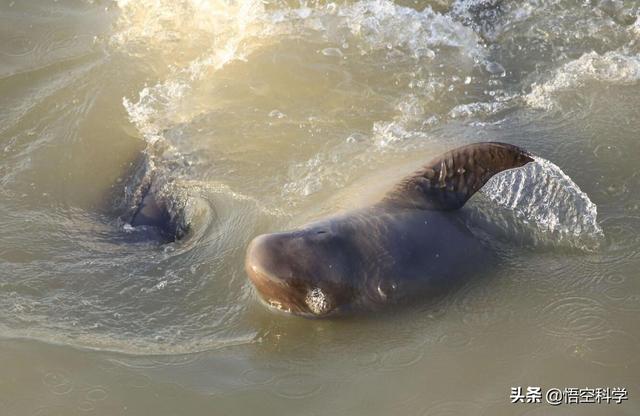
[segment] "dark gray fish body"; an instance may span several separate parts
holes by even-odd
[[[270,234],[258,237],[249,248],[249,273],[268,304],[279,309],[300,314],[322,315],[354,309],[375,309],[385,304],[401,302],[415,294],[428,292],[435,294],[459,280],[491,254],[484,248],[455,216],[447,212],[398,208],[384,203],[311,224],[292,232]]]
[[[377,204],[318,221],[289,232],[262,235],[254,239],[247,250],[246,269],[259,294],[266,303],[278,309],[300,315],[322,317],[353,309],[375,309],[380,306],[438,292],[472,273],[474,268],[488,258],[488,250],[465,228],[456,211],[496,173],[525,165],[532,160],[526,152],[514,146],[500,143],[479,143],[455,149],[433,160],[422,169],[402,181]]]

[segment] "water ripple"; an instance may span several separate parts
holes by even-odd
[[[631,312],[640,312],[640,292],[636,290],[630,290],[626,287],[618,286],[616,287],[609,287],[604,290],[603,294],[607,301],[607,304],[619,310]]]
[[[385,353],[382,357],[380,361],[382,365],[382,369],[389,371],[411,366],[421,360],[425,352],[425,348],[420,345],[415,346],[395,348]]]
[[[273,371],[267,368],[262,368],[257,367],[249,369],[242,372],[241,377],[242,381],[247,385],[253,386],[254,385],[262,385],[271,384],[274,379]]]
[[[5,55],[17,57],[18,56],[24,56],[29,54],[36,48],[36,44],[33,40],[26,36],[15,36],[7,40],[3,40],[0,47],[0,53]]]
[[[278,378],[272,387],[273,389],[273,393],[281,397],[289,399],[306,399],[320,393],[324,386],[324,381],[317,376],[312,374],[289,374]]]
[[[74,384],[67,374],[60,372],[49,372],[44,375],[42,380],[44,384],[53,394],[58,395],[64,395],[68,394],[72,392],[74,388]]]
[[[423,416],[450,416],[473,415],[480,415],[483,407],[477,403],[465,401],[449,401],[447,402],[442,402],[430,407],[424,411]]]
[[[473,338],[469,332],[469,331],[462,328],[448,328],[445,333],[438,338],[437,342],[442,344],[449,348],[456,350],[466,350],[473,340]]]
[[[545,331],[553,335],[560,336],[577,337],[589,339],[595,338],[607,333],[611,326],[609,319],[609,312],[603,303],[595,299],[584,297],[573,296],[554,300],[542,308],[540,312],[540,319],[541,325]]]
[[[639,346],[638,340],[627,331],[617,330],[605,331],[603,335],[590,339],[583,344],[574,346],[571,350],[570,354],[588,362],[600,365],[614,367],[625,367],[638,362],[639,358],[637,353]]]

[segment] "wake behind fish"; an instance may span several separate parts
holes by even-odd
[[[596,249],[604,234],[597,221],[597,207],[579,187],[560,167],[541,157],[534,157],[535,162],[518,169],[510,170],[494,176],[483,188],[483,192],[493,204],[506,209],[513,213],[519,220],[533,227],[533,231],[538,234],[538,242],[555,245],[564,244],[580,249],[591,250]]]

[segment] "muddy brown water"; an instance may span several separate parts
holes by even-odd
[[[170,0],[2,0],[0,10],[0,415],[141,415],[280,414],[305,415],[634,415],[640,413],[640,169],[640,22],[636,0],[414,1],[369,0],[353,2]],[[307,320],[271,312],[258,301],[242,267],[246,244],[257,234],[285,229],[353,205],[382,191],[389,181],[450,147],[483,140],[499,140],[522,146],[541,157],[533,168],[497,178],[465,207],[464,214],[481,241],[495,249],[498,261],[449,296],[371,315],[332,320]],[[123,220],[138,186],[150,174],[192,229],[185,239],[165,245]],[[511,404],[510,389],[517,386],[551,388],[626,387],[629,399],[620,404]]]

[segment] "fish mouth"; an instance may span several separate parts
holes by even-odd
[[[282,312],[294,314],[301,314],[306,312],[296,300],[296,299],[289,295],[290,291],[286,284],[252,264],[247,263],[247,273],[257,292],[262,303],[272,309]]]
[[[252,267],[247,267],[247,272],[249,277],[257,291],[260,302],[270,310],[289,315],[295,315],[307,318],[323,318],[334,314],[335,312],[324,299],[321,291],[317,288],[310,290],[302,300],[301,296],[291,295],[291,289],[288,285],[276,282],[274,278]]]
[[[288,275],[286,279],[279,277],[271,271],[274,267],[275,263],[282,260],[278,254],[278,244],[274,235],[262,235],[255,238],[249,245],[245,262],[245,268],[248,276],[256,289],[262,303],[271,309],[284,313],[316,318],[330,315],[335,311],[328,295],[319,287],[310,288],[300,280]]]

